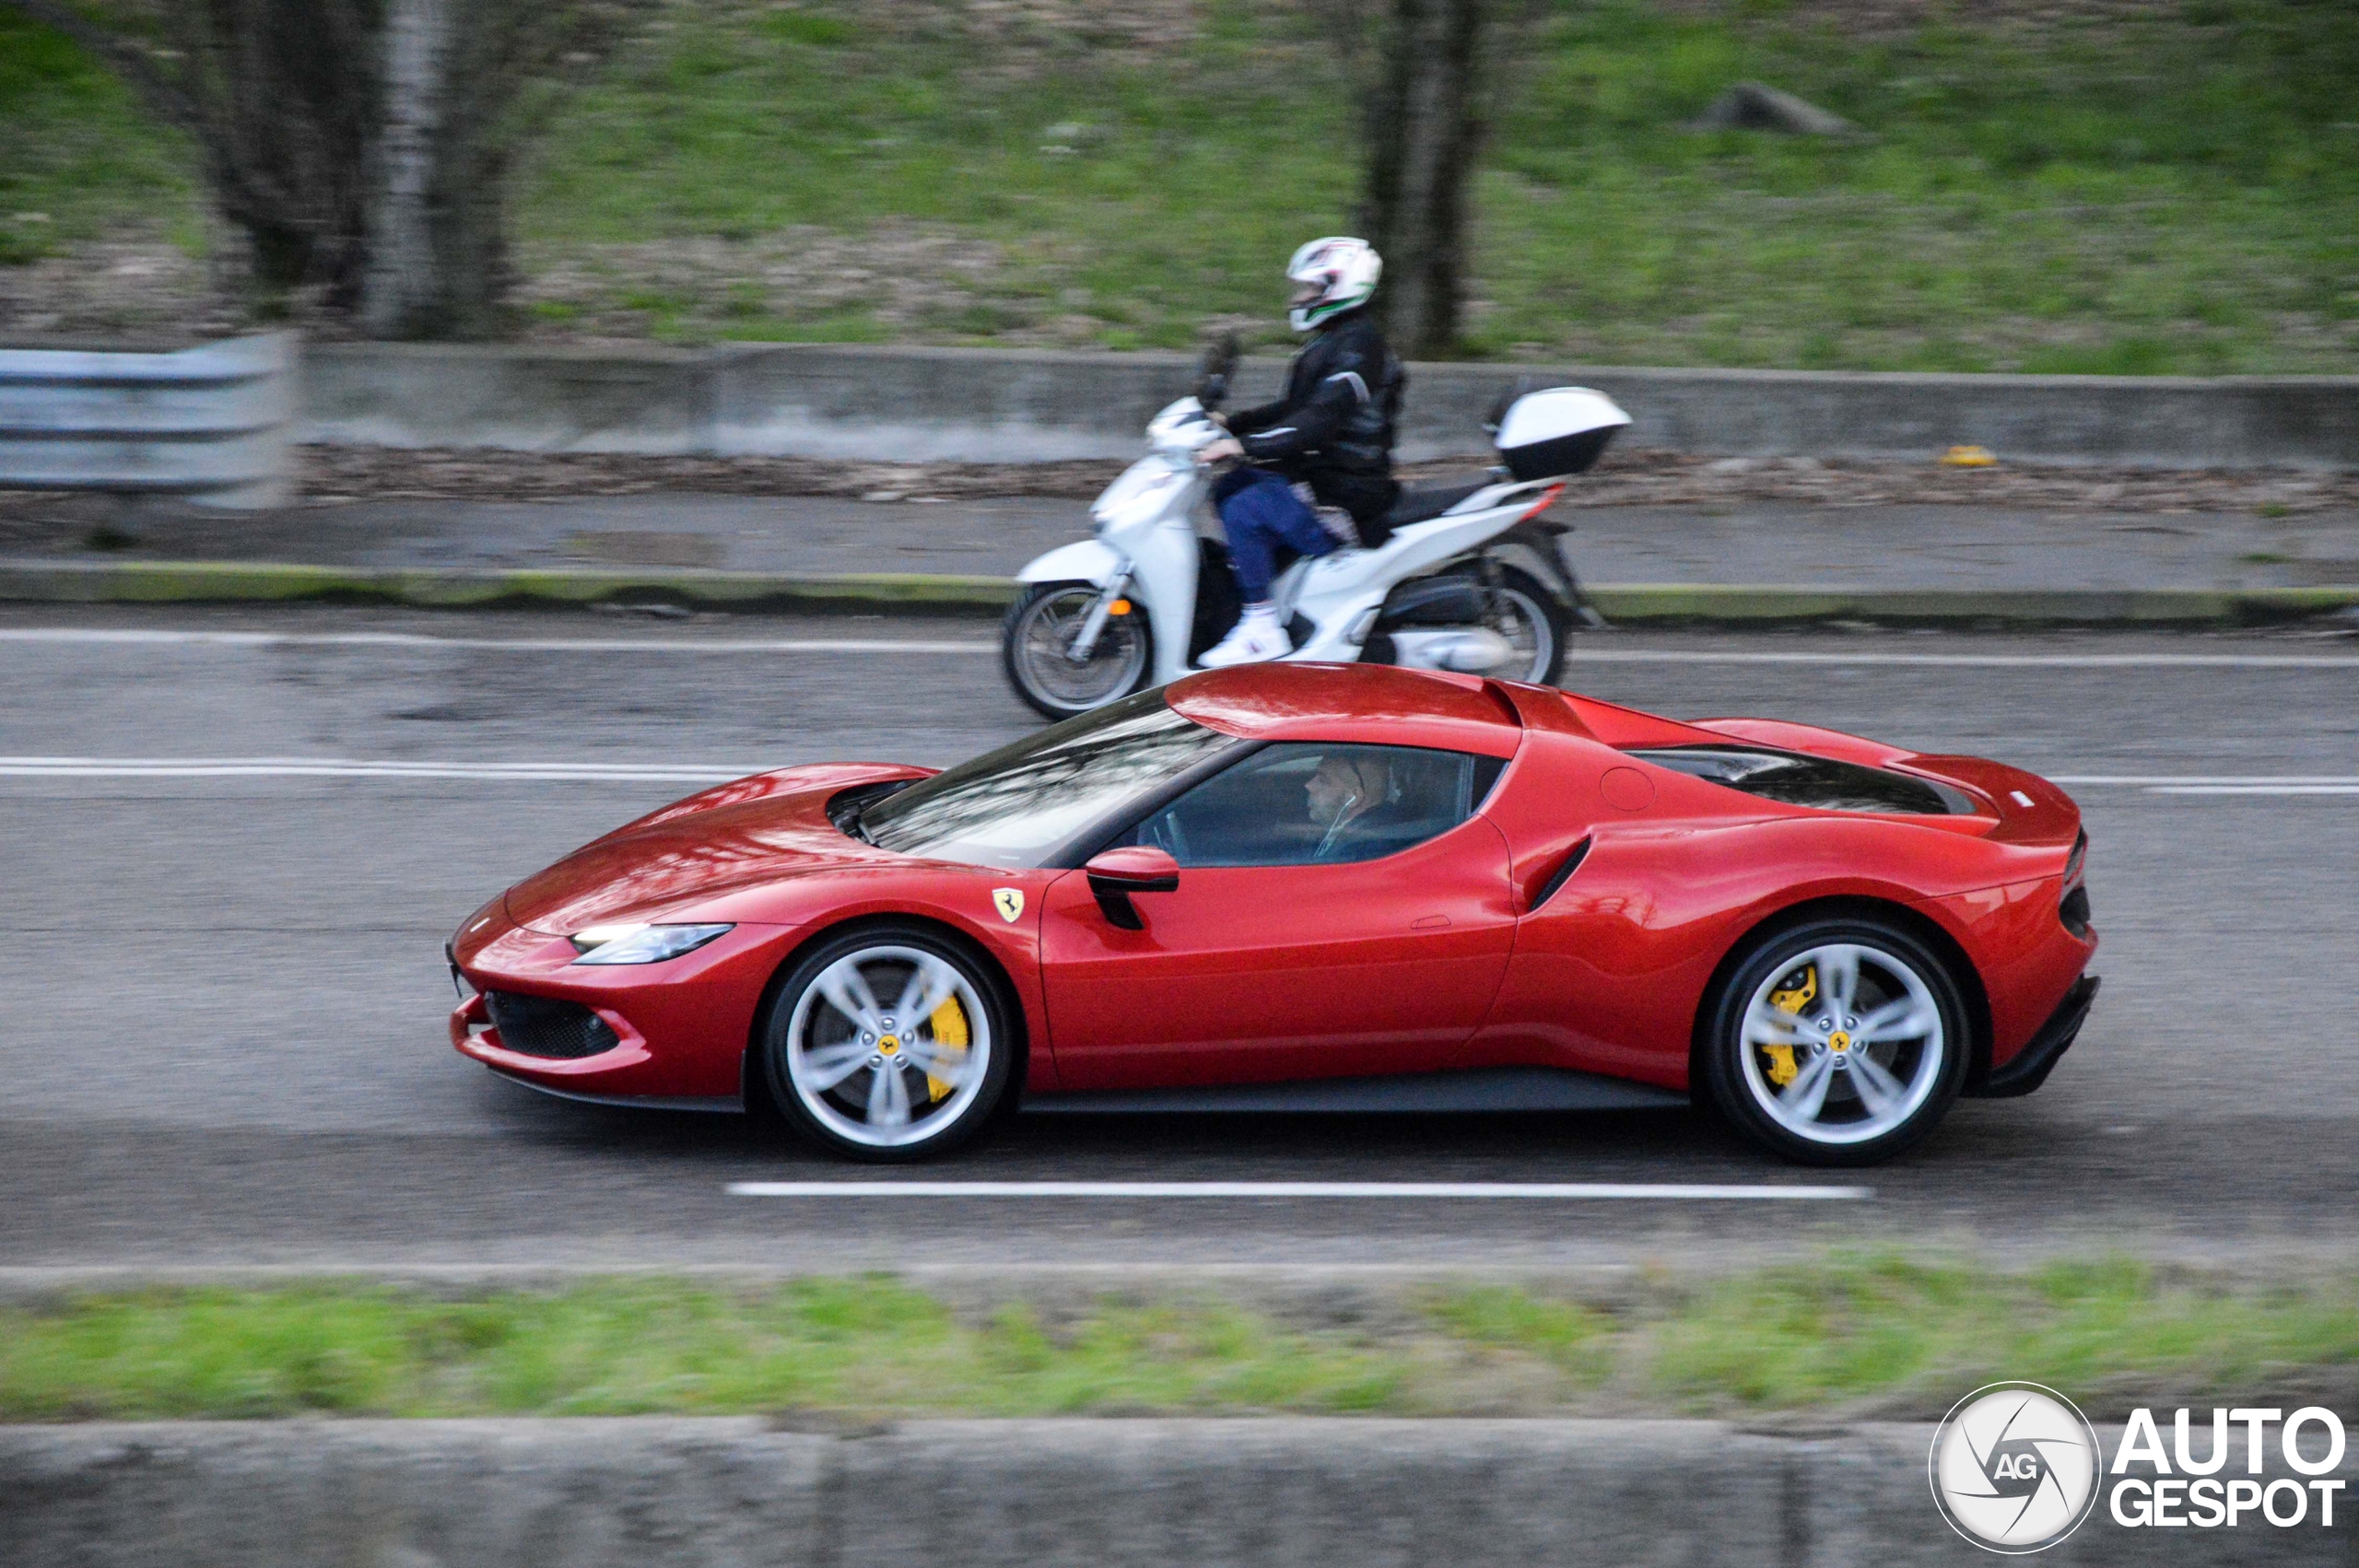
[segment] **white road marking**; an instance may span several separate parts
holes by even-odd
[[[2132,788],[2150,795],[2186,796],[2248,796],[2262,797],[2359,795],[2359,776],[2342,775],[2240,776],[2082,776],[2056,775],[2049,778],[2055,784],[2078,788]]]
[[[1862,1200],[1872,1196],[1872,1188],[1844,1186],[1566,1183],[1150,1181],[874,1181],[735,1182],[726,1186],[730,1196],[769,1198],[973,1198],[1491,1199],[1592,1200],[1606,1199]]]
[[[307,633],[163,628],[72,628],[0,627],[0,644],[144,645],[241,648],[356,647],[418,649],[720,654],[755,653],[985,655],[998,651],[996,640],[909,638],[469,638],[394,632]],[[2359,669],[2359,656],[2302,653],[1925,653],[1872,646],[1842,649],[1795,650],[1597,649],[1576,645],[1566,651],[1568,661],[1616,664],[1862,665],[1933,668],[2115,669],[2163,668]]]
[[[2060,785],[2142,787],[2220,787],[2359,786],[2359,775],[2257,775],[2225,776],[2201,775],[2057,775],[2048,776],[2048,781]]]
[[[2150,788],[2146,792],[2152,794],[2187,796],[2359,796],[2359,783],[2347,784],[2177,786]]]
[[[615,638],[464,638],[388,632],[323,633],[319,634],[182,629],[99,628],[0,628],[0,644],[46,644],[178,646],[236,648],[335,647],[543,652],[987,654],[998,651],[997,642],[975,640],[841,638],[722,639]]]
[[[346,758],[292,756],[151,758],[29,755],[0,757],[0,778],[333,778],[470,780],[494,782],[643,782],[704,784],[724,782],[778,767],[780,763],[675,762],[656,764],[584,760],[484,761]],[[2210,776],[2057,774],[2048,777],[2056,785],[2081,789],[2126,788],[2154,795],[2359,795],[2359,775]]]
[[[1649,663],[1802,665],[1872,665],[1936,668],[2111,669],[2165,668],[2341,669],[2359,671],[2359,657],[2317,654],[2144,653],[2082,654],[1917,653],[1865,648],[1855,650],[1752,650],[1591,649],[1576,645],[1567,649],[1567,661],[1608,663]]]
[[[276,758],[107,758],[26,756],[0,758],[0,778],[346,778],[467,779],[500,782],[594,781],[707,783],[735,779],[776,765],[613,764],[582,762],[487,763],[290,757]]]

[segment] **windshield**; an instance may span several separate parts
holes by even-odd
[[[1034,868],[1090,825],[1169,784],[1195,764],[1242,742],[1194,723],[1168,708],[1158,688],[1049,728],[877,801],[860,814],[861,834],[880,848],[910,855],[1014,869]]]

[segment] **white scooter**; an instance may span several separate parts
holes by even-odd
[[[1502,465],[1461,483],[1406,490],[1380,523],[1361,531],[1368,543],[1309,559],[1283,554],[1273,597],[1294,647],[1287,660],[1379,662],[1550,683],[1559,674],[1566,639],[1576,619],[1602,625],[1582,602],[1578,578],[1557,545],[1567,525],[1537,521],[1570,477],[1589,469],[1629,416],[1605,395],[1582,388],[1550,388],[1505,401],[1491,423]],[[1210,363],[1198,393],[1166,406],[1147,427],[1149,451],[1092,504],[1097,536],[1044,553],[1018,573],[1022,591],[1003,623],[1003,662],[1018,695],[1050,719],[1073,717],[1139,690],[1177,680],[1235,624],[1241,608],[1233,571],[1207,501],[1213,474],[1194,454],[1226,433],[1210,415],[1226,392],[1228,364]]]

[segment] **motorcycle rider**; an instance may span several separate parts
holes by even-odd
[[[1224,421],[1231,435],[1202,449],[1198,461],[1246,460],[1217,481],[1212,492],[1227,539],[1245,609],[1236,627],[1199,662],[1213,669],[1282,657],[1292,646],[1271,600],[1277,546],[1317,557],[1361,539],[1395,502],[1400,487],[1391,475],[1391,452],[1406,374],[1367,309],[1382,269],[1379,255],[1362,239],[1336,236],[1313,240],[1297,250],[1285,272],[1297,287],[1288,314],[1291,327],[1312,335],[1290,366],[1285,396],[1273,404],[1228,415]]]

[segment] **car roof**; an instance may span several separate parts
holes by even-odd
[[[1434,747],[1499,757],[1512,756],[1521,740],[1520,720],[1508,698],[1480,677],[1383,665],[1273,662],[1192,674],[1167,687],[1167,703],[1191,720],[1223,732],[1255,740],[1323,740]]]

